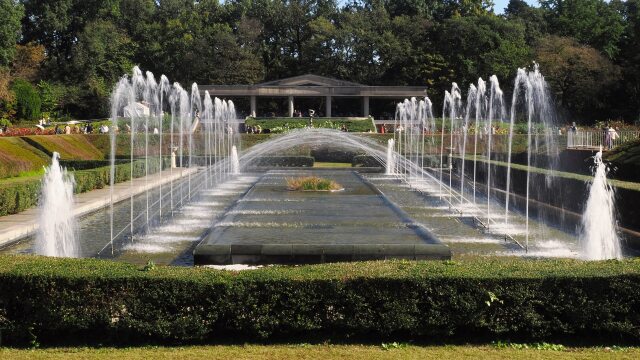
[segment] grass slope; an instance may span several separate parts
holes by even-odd
[[[49,158],[46,154],[34,148],[20,138],[16,137],[4,137],[0,139],[0,179],[3,178],[19,176],[28,173],[37,172],[41,170],[44,165],[48,164]]]
[[[637,359],[640,355],[640,349],[636,348],[607,349],[603,348],[565,348],[557,351],[549,350],[502,348],[491,346],[437,346],[425,347],[406,345],[386,351],[382,346],[362,345],[320,345],[296,344],[289,345],[199,346],[175,347],[104,348],[59,348],[27,350],[0,348],[0,358],[5,359],[152,359],[284,359],[352,359],[357,360],[400,359],[554,359]]]
[[[54,152],[59,152],[62,160],[99,160],[104,159],[104,153],[90,142],[87,138],[81,135],[38,135],[25,137],[24,140],[28,142],[33,146],[38,148],[50,155]]]

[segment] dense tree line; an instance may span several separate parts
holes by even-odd
[[[640,0],[541,0],[541,7],[532,7],[522,0],[511,0],[503,15],[495,15],[491,0],[363,0],[343,2],[332,0],[233,0],[222,3],[215,0],[0,0],[0,95],[0,118],[20,118],[37,119],[43,113],[53,116],[63,114],[83,118],[107,116],[109,106],[109,94],[115,82],[135,65],[184,84],[249,84],[306,73],[312,73],[374,85],[418,85],[430,87],[430,97],[437,102],[453,80],[464,87],[480,77],[498,76],[507,92],[518,67],[528,67],[536,60],[549,81],[559,107],[572,119],[584,122],[616,118],[636,120],[640,110]]]

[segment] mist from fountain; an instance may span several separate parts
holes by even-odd
[[[51,165],[45,169],[45,174],[42,183],[39,207],[39,228],[36,237],[35,249],[37,254],[56,257],[79,257],[79,246],[76,240],[76,222],[73,213],[74,200],[73,196],[74,180],[73,176],[60,166],[58,153],[54,151]]]
[[[555,124],[555,114],[546,81],[539,71],[539,67],[536,63],[533,70],[518,69],[515,81],[512,101],[508,149],[508,160],[507,177],[504,225],[508,225],[508,219],[510,195],[511,156],[512,154],[513,130],[517,115],[518,106],[524,107],[524,111],[527,121],[527,158],[526,203],[525,207],[526,231],[525,248],[528,248],[529,236],[529,200],[531,191],[530,180],[530,171],[532,160],[539,153],[539,136],[538,129],[534,127],[535,123],[541,125],[544,133],[547,159],[557,159],[557,148],[553,136],[552,129]],[[540,185],[539,190],[548,191],[552,189],[551,175],[547,174],[545,184]],[[555,160],[550,165],[550,172],[554,170]]]
[[[230,172],[234,175],[239,175],[240,173],[240,166],[237,149],[235,145],[232,145],[231,152],[231,156],[232,172]]]
[[[482,88],[477,88],[472,83],[469,88],[467,99],[467,103],[462,130],[463,134],[462,147],[459,146],[459,155],[462,160],[461,162],[460,183],[460,204],[464,204],[464,194],[466,155],[466,147],[469,130],[469,119],[472,113],[472,106],[477,106],[478,98],[483,90]],[[478,111],[473,111],[476,115],[476,125],[478,121]],[[479,79],[478,84],[483,86],[485,82]],[[475,202],[475,181],[474,183],[474,204]],[[475,175],[475,160],[474,162],[474,177]]]
[[[449,191],[448,198],[450,204],[452,201],[452,194],[453,186],[452,182],[453,174],[453,165],[454,139],[454,135],[457,131],[457,127],[458,117],[462,107],[462,96],[458,86],[455,82],[452,83],[451,92],[445,91],[445,96],[443,105],[443,109],[441,133],[440,167],[440,179],[441,187],[440,192],[442,196],[442,191],[444,167],[444,150],[446,126],[447,118],[450,124],[449,131],[450,137],[449,144],[448,164],[449,176]]]
[[[447,201],[450,207],[461,213],[466,213],[472,216],[487,229],[491,228],[508,236],[512,233],[523,233],[523,248],[527,249],[529,241],[529,203],[533,193],[536,198],[553,194],[553,173],[557,163],[558,151],[554,136],[555,115],[547,85],[535,63],[532,70],[518,69],[511,105],[511,113],[507,114],[503,93],[497,77],[493,75],[487,83],[481,78],[469,87],[465,103],[457,83],[452,83],[451,91],[445,91],[439,147],[440,167],[437,171],[439,197]],[[509,224],[512,186],[511,181],[511,165],[516,120],[527,120],[527,143],[526,191],[523,209],[525,213],[524,230],[515,229],[515,224]],[[413,101],[406,100],[397,106],[394,137],[397,157],[420,158],[424,161],[425,151],[414,154],[419,147],[430,150],[429,145],[425,145],[425,139],[417,140],[409,126],[414,121],[407,110],[415,106]],[[494,178],[493,158],[504,154],[503,144],[493,141],[499,128],[501,137],[506,136],[508,148],[506,152],[507,161],[506,178]],[[539,163],[538,158],[542,154],[550,165],[543,183],[531,185],[531,168]],[[482,212],[477,201],[480,181],[484,181],[486,208]],[[473,176],[468,175],[467,155],[471,150],[467,144],[473,140]],[[482,178],[478,178],[479,156],[483,152],[486,157],[483,161],[486,172]],[[502,207],[496,202],[495,192],[504,193]],[[460,159],[460,166],[454,172],[454,158]],[[494,182],[507,185],[505,189],[496,189]],[[413,188],[411,179],[413,175],[402,177]],[[537,207],[537,216],[542,217],[545,210]],[[502,126],[505,120],[509,122],[506,135]],[[427,143],[433,143],[434,136],[429,136]],[[480,141],[484,142],[483,150],[479,151]],[[448,154],[448,161],[445,167],[445,150]],[[495,217],[504,209],[504,216]],[[432,154],[439,151],[428,151]],[[449,179],[445,179],[447,171]]]
[[[591,260],[622,259],[622,255],[620,241],[616,229],[614,194],[613,187],[608,183],[607,178],[608,169],[606,164],[602,161],[602,147],[599,152],[594,156],[594,178],[591,184],[585,209],[582,217],[580,238],[584,259]]]
[[[498,78],[493,74],[490,78],[490,94],[488,104],[488,110],[486,124],[487,132],[487,155],[486,170],[487,178],[486,182],[487,202],[486,225],[487,227],[491,226],[491,193],[492,187],[491,166],[494,129],[493,120],[495,118],[501,122],[504,118],[506,113],[503,94],[499,84]],[[510,139],[512,138],[513,128],[511,128],[509,135]],[[474,169],[476,159],[474,156]],[[474,179],[474,185],[476,180]]]
[[[201,99],[197,85],[193,83],[190,94],[177,83],[170,86],[165,76],[157,85],[151,73],[147,73],[145,81],[138,68],[131,79],[123,78],[114,92],[112,118],[115,124],[123,118],[131,123],[131,162],[135,159],[134,154],[138,150],[135,124],[143,124],[144,137],[145,179],[149,176],[150,136],[148,132],[151,120],[162,124],[165,117],[164,111],[168,108],[171,123],[164,133],[170,137],[170,152],[179,151],[179,169],[171,169],[171,175],[175,171],[182,173],[196,162],[206,170],[196,175],[187,174],[188,181],[178,181],[178,196],[175,205],[173,175],[170,187],[171,210],[182,205],[203,188],[210,188],[236,174],[256,158],[302,145],[354,149],[370,155],[386,168],[386,173],[399,178],[414,189],[436,192],[461,213],[466,211],[475,217],[486,216],[486,228],[493,227],[508,234],[511,181],[511,159],[515,121],[523,117],[527,120],[527,169],[531,168],[533,159],[540,150],[543,133],[547,155],[556,150],[551,132],[538,133],[536,125],[549,130],[555,119],[544,79],[535,66],[534,71],[518,70],[509,119],[506,179],[496,179],[506,184],[504,206],[504,224],[499,224],[491,215],[501,213],[501,205],[493,195],[492,157],[498,148],[494,150],[494,124],[501,124],[507,118],[503,96],[497,77],[491,76],[488,84],[481,79],[470,87],[464,104],[459,86],[453,82],[450,92],[446,90],[439,137],[440,144],[436,143],[436,124],[430,99],[408,99],[397,105],[394,136],[385,146],[362,136],[323,129],[306,129],[293,131],[257,145],[243,152],[240,146],[234,103],[213,98],[206,91]],[[150,105],[150,114],[123,113],[123,108],[142,101]],[[526,221],[524,233],[527,247],[529,238],[529,170],[527,170]],[[467,143],[473,139],[473,176],[469,176],[465,161],[470,148]],[[478,178],[478,154],[486,153],[486,173],[484,179]],[[486,181],[486,211],[478,200],[483,190],[478,185],[482,180]],[[444,179],[445,134],[448,138],[448,180]],[[155,200],[147,200],[147,228],[154,216],[150,210]],[[425,167],[426,161],[436,168],[439,162],[427,160],[428,155],[440,156],[439,169]],[[453,157],[459,157],[462,165],[454,174]],[[132,205],[130,231],[134,233],[134,210]],[[539,185],[535,188],[549,188],[550,179]],[[112,165],[114,156],[115,134],[112,134]],[[479,150],[480,141],[484,141],[484,150]],[[460,184],[454,184],[454,176],[458,176]],[[163,160],[161,147],[158,159]],[[165,105],[164,96],[169,99]],[[112,229],[112,242],[115,237]]]
[[[398,146],[397,153],[402,153],[422,169],[424,167],[425,149],[425,134],[435,130],[435,120],[432,110],[432,103],[428,97],[419,100],[414,97],[396,105],[395,129],[402,129],[394,132],[393,146]],[[422,173],[401,173],[405,179],[417,176],[422,176]],[[392,168],[391,173],[396,174],[399,172]],[[390,166],[395,167],[395,161]]]
[[[202,100],[197,84],[192,84],[190,94],[178,83],[172,83],[163,75],[158,83],[151,72],[144,73],[135,66],[131,77],[125,76],[116,85],[111,98],[111,160],[110,181],[111,215],[110,246],[113,254],[113,242],[126,231],[133,242],[134,234],[146,231],[163,221],[163,212],[168,198],[170,214],[178,207],[187,204],[201,189],[214,187],[234,174],[234,163],[224,160],[231,156],[233,147],[239,147],[239,137],[235,136],[239,125],[232,101],[212,100],[207,92]],[[135,209],[134,198],[138,192],[134,181],[130,181],[130,214],[129,225],[124,229],[114,229],[113,209],[118,139],[122,142],[126,137],[129,143],[129,176],[132,180],[143,166],[145,202],[145,209]],[[169,167],[169,193],[165,193],[159,173]],[[151,192],[151,178],[154,174],[159,182],[159,192]],[[171,158],[178,155],[174,170],[173,160],[167,161],[165,154],[170,154]],[[200,165],[206,170],[195,173],[193,169]],[[143,225],[138,224],[143,215]],[[129,132],[128,136],[122,132]]]
[[[395,153],[394,149],[395,145],[395,140],[393,139],[389,139],[388,142],[387,151],[385,171],[386,175],[393,175],[396,173],[395,164]]]

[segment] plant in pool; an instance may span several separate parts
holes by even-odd
[[[408,345],[406,343],[402,343],[394,342],[392,343],[382,343],[381,345],[382,349],[389,351],[389,350],[396,349],[404,348]]]
[[[534,343],[530,344],[524,343],[516,343],[500,341],[491,343],[497,348],[503,348],[501,349],[510,348],[519,350],[530,349],[540,350],[557,351],[565,351],[566,349],[564,345],[560,344],[546,343],[548,342]]]
[[[287,183],[287,189],[294,191],[335,191],[343,189],[341,185],[331,180],[315,176],[304,176],[306,177],[288,178],[286,179]]]
[[[151,271],[156,269],[155,261],[149,260],[146,265],[142,268],[142,271]]]

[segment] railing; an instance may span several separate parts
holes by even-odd
[[[611,149],[620,145],[640,138],[640,130],[628,130],[612,132],[607,132],[599,130],[579,130],[577,131],[569,131],[567,134],[567,149],[598,149],[601,147],[606,150]]]

